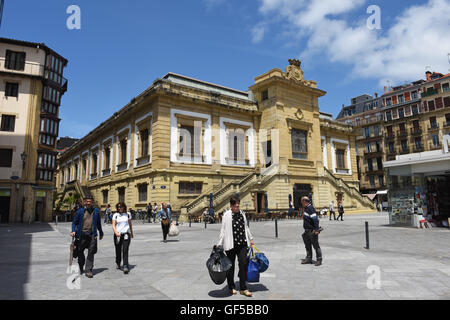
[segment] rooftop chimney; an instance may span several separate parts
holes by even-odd
[[[426,79],[427,81],[431,81],[431,78],[432,72],[428,71],[426,71],[425,75],[426,73]]]

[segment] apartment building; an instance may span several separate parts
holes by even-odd
[[[4,38],[0,38],[0,115],[1,119],[0,142],[0,217],[2,223],[19,222],[48,221],[52,219],[52,209],[54,185],[54,173],[56,169],[56,142],[59,130],[59,109],[62,97],[67,89],[67,81],[63,76],[63,71],[68,61],[43,43],[37,43]]]

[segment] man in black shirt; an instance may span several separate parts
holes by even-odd
[[[302,236],[305,246],[307,254],[306,258],[302,260],[302,264],[312,264],[312,245],[316,252],[316,256],[317,260],[314,266],[320,266],[322,263],[322,253],[319,244],[318,240],[319,230],[319,220],[316,211],[310,202],[311,202],[309,198],[305,196],[301,199],[301,203],[304,209],[304,214],[303,218],[304,222],[304,227],[305,231]]]

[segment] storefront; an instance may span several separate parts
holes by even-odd
[[[433,151],[397,156],[396,160],[384,162],[384,166],[387,170],[388,182],[388,195],[390,224],[420,227],[420,222],[424,217],[432,226],[443,227],[448,227],[450,215],[450,153],[446,150]]]

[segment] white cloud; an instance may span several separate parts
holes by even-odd
[[[251,32],[252,34],[252,42],[255,43],[261,42],[263,38],[267,27],[268,26],[264,23],[260,23],[258,24],[252,28]]]
[[[449,68],[447,56],[450,51],[450,0],[430,0],[424,4],[407,7],[394,20],[388,29],[378,30],[371,30],[367,27],[366,22],[370,15],[365,12],[370,3],[363,0],[314,0],[310,1],[298,0],[260,0],[261,4],[259,10],[264,17],[263,21],[255,26],[256,30],[258,25],[264,25],[264,32],[256,33],[252,30],[252,38],[261,41],[269,29],[270,23],[275,16],[278,21],[285,21],[283,27],[293,29],[306,40],[306,49],[299,54],[301,58],[312,58],[318,54],[325,54],[330,62],[351,65],[351,76],[357,78],[375,78],[380,80],[380,84],[389,79],[392,83],[415,80],[424,77],[425,66],[430,65],[433,71],[447,73]],[[351,22],[347,19],[350,14],[358,16],[359,20]],[[383,22],[383,9],[381,6],[381,27],[386,28]]]

